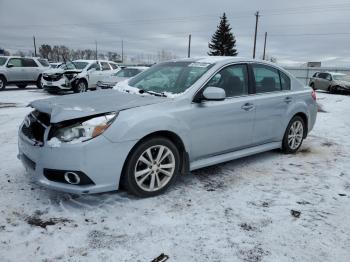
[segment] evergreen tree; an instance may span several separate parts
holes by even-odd
[[[229,24],[225,13],[224,13],[218,26],[216,31],[212,37],[211,41],[208,45],[210,49],[210,50],[207,55],[214,56],[237,56],[236,41],[234,35],[232,34],[230,24]]]

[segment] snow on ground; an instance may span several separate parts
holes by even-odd
[[[200,170],[181,178],[171,190],[160,196],[147,199],[137,199],[123,192],[116,192],[85,196],[79,196],[56,192],[31,184],[20,162],[16,159],[17,149],[17,128],[30,109],[25,107],[30,100],[49,97],[39,89],[0,92],[0,251],[2,261],[150,261],[162,253],[170,257],[169,261],[191,262],[216,261],[350,261],[350,96],[318,93],[318,100],[325,112],[319,114],[315,128],[304,143],[299,153],[294,155],[284,155],[276,151],[265,153]],[[301,211],[299,219],[291,215],[291,210]]]

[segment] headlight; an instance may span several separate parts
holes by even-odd
[[[55,138],[59,140],[60,142],[69,143],[83,142],[91,139],[100,135],[110,126],[117,116],[117,113],[114,112],[103,115],[91,118],[87,120],[80,122],[75,123],[75,124],[64,127],[59,128],[54,132],[50,141]]]

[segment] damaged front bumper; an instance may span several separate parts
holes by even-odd
[[[129,141],[113,143],[102,135],[88,141],[75,144],[62,144],[57,147],[50,146],[45,142],[41,145],[36,144],[24,134],[21,126],[19,131],[18,148],[19,150],[18,157],[22,162],[32,181],[38,184],[55,190],[78,194],[84,194],[97,193],[117,190],[119,186],[119,182],[122,172],[123,166],[128,154],[137,141]],[[72,172],[79,174],[81,180],[86,182],[77,184],[69,184],[64,178],[65,173]]]

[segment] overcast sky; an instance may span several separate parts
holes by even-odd
[[[277,58],[280,63],[302,63],[308,61],[320,61],[328,65],[350,65],[350,2],[345,0],[328,1],[324,0],[263,0],[218,0],[212,1],[170,0],[152,0],[146,1],[126,0],[122,1],[116,0],[61,0],[57,1],[37,0],[0,0],[0,46],[10,50],[33,50],[32,35],[36,36],[38,46],[43,43],[65,45],[71,48],[94,48],[96,39],[100,52],[111,51],[121,52],[121,40],[124,40],[125,55],[132,56],[139,54],[155,54],[162,49],[173,53],[180,57],[187,56],[188,33],[192,33],[192,56],[205,56],[208,50],[207,45],[219,22],[219,17],[226,11],[233,32],[236,37],[239,56],[252,57],[254,27],[255,23],[254,13],[259,9],[261,14],[258,32],[257,56],[261,57],[263,49],[263,33],[268,31],[267,53]]]

